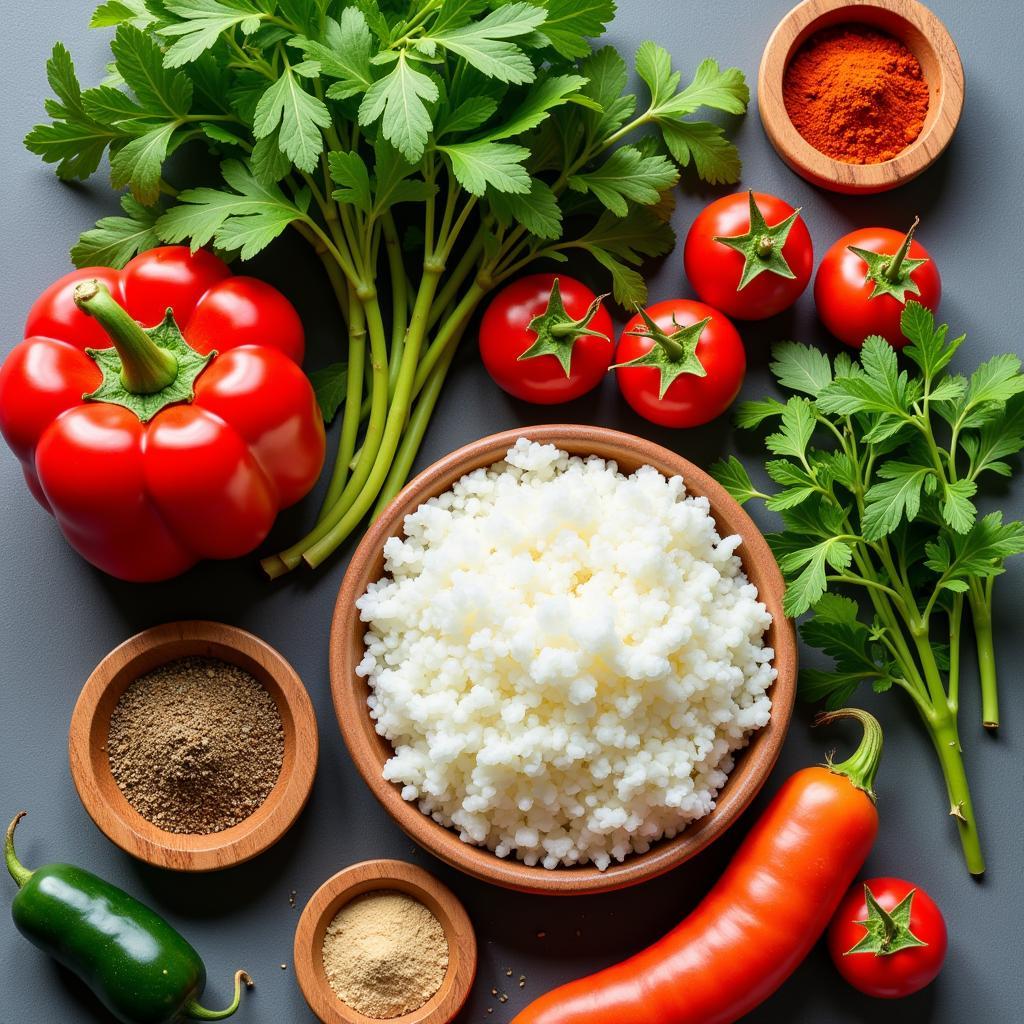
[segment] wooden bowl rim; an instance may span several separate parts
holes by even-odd
[[[232,867],[256,857],[274,845],[293,825],[309,798],[317,768],[319,741],[315,714],[310,697],[294,668],[278,651],[254,634],[234,626],[206,620],[184,620],[152,627],[129,637],[106,655],[90,675],[77,700],[69,729],[69,756],[72,778],[82,803],[97,827],[124,852],[153,866],[184,872],[205,872]],[[98,759],[91,741],[96,729],[104,728],[98,717],[109,691],[117,685],[122,693],[136,676],[131,667],[166,648],[169,656],[151,667],[189,656],[208,656],[211,645],[225,655],[237,654],[246,669],[253,668],[277,704],[285,730],[285,760],[281,775],[263,804],[245,820],[223,831],[202,835],[171,833],[161,829],[138,813],[116,787],[106,758]]]
[[[758,106],[764,129],[775,149],[791,167],[814,184],[844,192],[879,192],[901,186],[931,166],[949,145],[962,113],[965,89],[963,67],[957,46],[944,23],[933,11],[918,0],[802,0],[781,19],[766,43],[758,73]],[[857,8],[879,8],[920,33],[940,70],[941,87],[935,115],[914,142],[890,160],[871,164],[858,164],[835,160],[811,145],[793,125],[783,103],[767,106],[768,94],[782,95],[782,80],[799,36],[809,37],[817,31],[817,23],[841,11],[849,11],[851,24],[858,21]],[[941,56],[944,52],[951,58],[947,63]]]
[[[602,427],[566,424],[551,424],[510,429],[475,441],[443,457],[413,479],[374,522],[353,554],[341,586],[331,626],[330,665],[332,697],[342,735],[358,771],[380,803],[411,838],[451,866],[484,881],[524,892],[576,895],[614,890],[643,882],[671,870],[705,848],[739,818],[765,782],[779,755],[791,718],[796,689],[797,647],[793,623],[782,613],[783,578],[766,540],[750,517],[714,479],[680,455],[643,438]],[[601,872],[593,866],[546,868],[498,857],[487,849],[464,843],[454,831],[439,824],[402,798],[399,787],[383,779],[377,751],[378,737],[365,705],[366,683],[354,676],[353,630],[362,629],[353,603],[363,592],[386,539],[400,533],[404,515],[475,467],[494,464],[519,437],[559,446],[574,453],[587,453],[593,444],[615,452],[625,461],[683,475],[689,493],[708,496],[714,515],[728,518],[731,531],[740,533],[744,541],[738,551],[749,576],[763,577],[758,594],[774,616],[771,632],[777,676],[772,688],[772,718],[737,755],[737,764],[716,800],[716,809],[673,838],[661,840],[646,853],[633,855]],[[742,762],[756,755],[756,768],[740,789],[734,783]],[[751,575],[750,565],[760,567]]]
[[[449,951],[449,966],[438,992],[419,1008],[400,1017],[388,1018],[388,1024],[448,1024],[460,1011],[471,991],[476,973],[478,950],[472,922],[462,904],[450,889],[423,868],[398,860],[374,859],[354,864],[336,873],[320,886],[303,909],[296,930],[293,947],[293,960],[299,986],[310,1009],[325,1024],[382,1024],[379,1020],[366,1016],[342,1001],[330,986],[323,966],[322,945],[326,929],[339,911],[350,900],[369,891],[397,889],[417,898],[436,916],[444,929]]]

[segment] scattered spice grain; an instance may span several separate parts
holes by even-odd
[[[922,131],[929,106],[929,92],[919,61],[901,40],[865,25],[842,25],[816,32],[796,53],[783,75],[783,96],[786,110],[795,128],[812,146],[833,159],[849,163],[872,164],[892,159],[917,139]]]
[[[449,948],[443,928],[432,912],[418,900],[396,890],[374,890],[356,897],[343,906],[328,927],[324,938],[322,956],[328,981],[337,996],[352,1009],[374,1019],[389,1019],[409,1013],[424,1005],[440,988],[448,968]]]
[[[165,664],[136,679],[121,696],[111,716],[107,754],[114,779],[130,804],[146,819],[169,833],[208,834],[222,831],[248,818],[266,799],[280,776],[284,752],[284,733],[277,705],[269,693],[251,674],[232,664],[213,658],[188,657]]]

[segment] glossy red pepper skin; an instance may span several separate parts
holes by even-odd
[[[878,820],[873,801],[844,776],[816,767],[802,770],[787,780],[742,844],[724,875],[696,909],[674,930],[646,950],[614,967],[556,989],[535,1001],[515,1018],[512,1024],[732,1024],[771,995],[798,966],[825,929],[838,904],[866,858],[877,832]]]
[[[78,269],[51,285],[34,304],[27,318],[26,336],[0,367],[0,431],[22,463],[28,485],[41,504],[54,515],[67,540],[89,561],[112,576],[135,581],[155,581],[178,575],[202,558],[234,558],[256,548],[269,532],[278,511],[305,496],[320,475],[325,451],[324,427],[311,385],[300,367],[305,338],[299,317],[284,295],[262,281],[233,275],[226,264],[208,252],[175,246],[155,249],[136,257],[121,271],[105,268]],[[170,307],[186,341],[199,353],[218,352],[196,379],[193,401],[168,405],[146,423],[126,407],[82,398],[100,385],[102,374],[86,348],[108,348],[111,343],[100,324],[78,308],[72,296],[77,284],[90,278],[100,281],[135,320],[147,327],[159,322]]]

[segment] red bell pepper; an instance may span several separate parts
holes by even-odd
[[[122,271],[98,267],[73,271],[50,286],[30,308],[24,339],[0,367],[0,431],[20,460],[33,495],[53,514],[69,543],[90,562],[114,576],[133,581],[154,581],[178,575],[202,558],[232,558],[253,550],[267,535],[278,511],[305,496],[319,476],[325,452],[324,427],[311,385],[299,366],[304,350],[304,331],[294,308],[280,292],[259,280],[234,275],[215,255],[178,246],[158,248],[136,257]]]

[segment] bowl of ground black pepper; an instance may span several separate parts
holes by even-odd
[[[180,871],[209,871],[237,865],[267,850],[292,826],[308,799],[317,766],[318,736],[312,703],[298,675],[279,653],[249,632],[214,622],[186,621],[155,627],[130,638],[105,657],[91,674],[76,703],[68,736],[72,777],[83,804],[97,826],[120,848],[149,864]]]
[[[765,131],[779,154],[793,170],[816,185],[841,193],[874,193],[898,187],[930,167],[951,142],[964,105],[964,74],[958,50],[943,23],[918,0],[804,0],[779,23],[765,47],[758,78],[758,104]]]
[[[472,925],[462,905],[447,887],[421,868],[395,860],[371,860],[344,869],[325,882],[310,899],[299,920],[294,941],[294,960],[297,979],[310,1010],[325,1024],[448,1024],[460,1011],[472,987],[476,971],[477,947]]]

